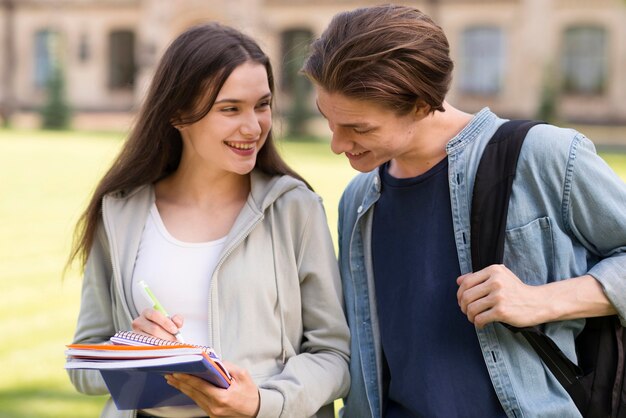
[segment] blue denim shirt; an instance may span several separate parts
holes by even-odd
[[[538,285],[588,274],[597,278],[625,325],[626,311],[626,185],[596,154],[593,144],[577,131],[539,124],[529,132],[521,151],[509,206],[503,263],[527,284]],[[352,333],[351,356],[351,390],[344,403],[343,418],[381,417],[381,347],[374,289],[371,249],[372,218],[374,206],[380,195],[378,169],[357,176],[344,191],[339,207],[339,257],[348,319]],[[500,402],[509,417],[581,417],[569,396],[554,378],[522,336],[514,334],[497,323],[476,330],[487,369]],[[451,206],[459,264],[462,274],[472,272],[470,244],[470,207],[475,173],[483,150],[492,135],[504,121],[487,109],[482,109],[472,120],[447,146]],[[584,319],[547,323],[544,330],[572,360],[576,360],[574,339],[584,325]]]

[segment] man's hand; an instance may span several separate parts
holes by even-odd
[[[608,299],[599,281],[589,274],[536,286],[525,285],[516,275],[503,265],[491,265],[480,271],[463,275],[457,278],[458,289],[457,298],[462,311],[479,329],[492,322],[503,322],[518,327],[532,326],[553,321],[612,315],[617,311]]]
[[[545,322],[543,314],[549,307],[549,301],[543,300],[540,287],[526,285],[513,273],[503,265],[491,265],[480,271],[463,275],[457,278],[457,283],[459,287],[457,294],[457,299],[463,313],[467,315],[468,319],[479,328],[483,328],[487,324],[493,322],[503,322],[514,326],[521,327],[536,325]]]

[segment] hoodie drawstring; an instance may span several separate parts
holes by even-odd
[[[275,229],[274,207],[272,204],[269,208],[271,235],[271,240],[273,259],[274,273],[276,289],[277,299],[277,303],[279,314],[280,320],[281,342],[281,357],[282,364],[286,364],[286,346],[285,341],[286,335],[284,320],[284,315],[281,304],[279,282],[278,276],[277,261],[277,254],[275,246],[275,237],[277,236],[274,229]]]

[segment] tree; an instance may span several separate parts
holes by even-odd
[[[309,80],[299,73],[307,54],[308,46],[313,38],[313,33],[307,29],[293,29],[283,33],[283,45],[284,57],[282,79],[282,86],[285,92],[289,94],[291,101],[291,105],[285,114],[288,125],[288,135],[293,138],[297,138],[302,137],[307,134],[307,122],[312,115],[310,108],[310,95],[312,90],[312,86]]]
[[[16,61],[15,56],[14,35],[15,31],[15,9],[16,5],[14,0],[1,0],[2,8],[4,12],[4,27],[3,34],[4,42],[0,50],[2,55],[0,59],[0,74],[2,74],[2,78],[0,82],[0,90],[4,90],[4,94],[0,102],[0,119],[5,127],[10,125],[10,120],[15,110],[14,84],[15,64]]]
[[[557,75],[556,76],[552,65],[547,65],[545,69],[541,89],[541,94],[539,104],[536,113],[535,118],[550,123],[557,123],[558,115],[559,83]]]
[[[42,127],[45,129],[65,129],[69,127],[71,113],[70,109],[65,100],[65,83],[63,71],[60,66],[55,66],[50,77],[48,78],[47,87],[48,96],[47,101],[41,111],[42,121]]]

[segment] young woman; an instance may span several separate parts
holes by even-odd
[[[168,383],[190,396],[198,406],[161,408],[139,411],[118,411],[109,399],[103,417],[159,416],[166,417],[226,416],[275,417],[333,416],[333,400],[345,395],[348,389],[349,333],[345,319],[337,265],[321,201],[278,155],[271,134],[271,107],[274,88],[270,61],[252,39],[229,27],[209,23],[186,31],[173,42],[162,59],[135,127],[116,161],[101,181],[81,219],[71,259],[81,258],[85,273],[75,343],[105,343],[117,330],[131,330],[171,340],[180,331],[187,342],[212,346],[226,361],[235,382],[225,391],[190,375],[167,376]],[[69,375],[77,390],[90,394],[107,394],[107,389],[97,371],[73,370]],[[138,283],[145,280],[171,314],[171,319],[152,309],[142,297]]]

